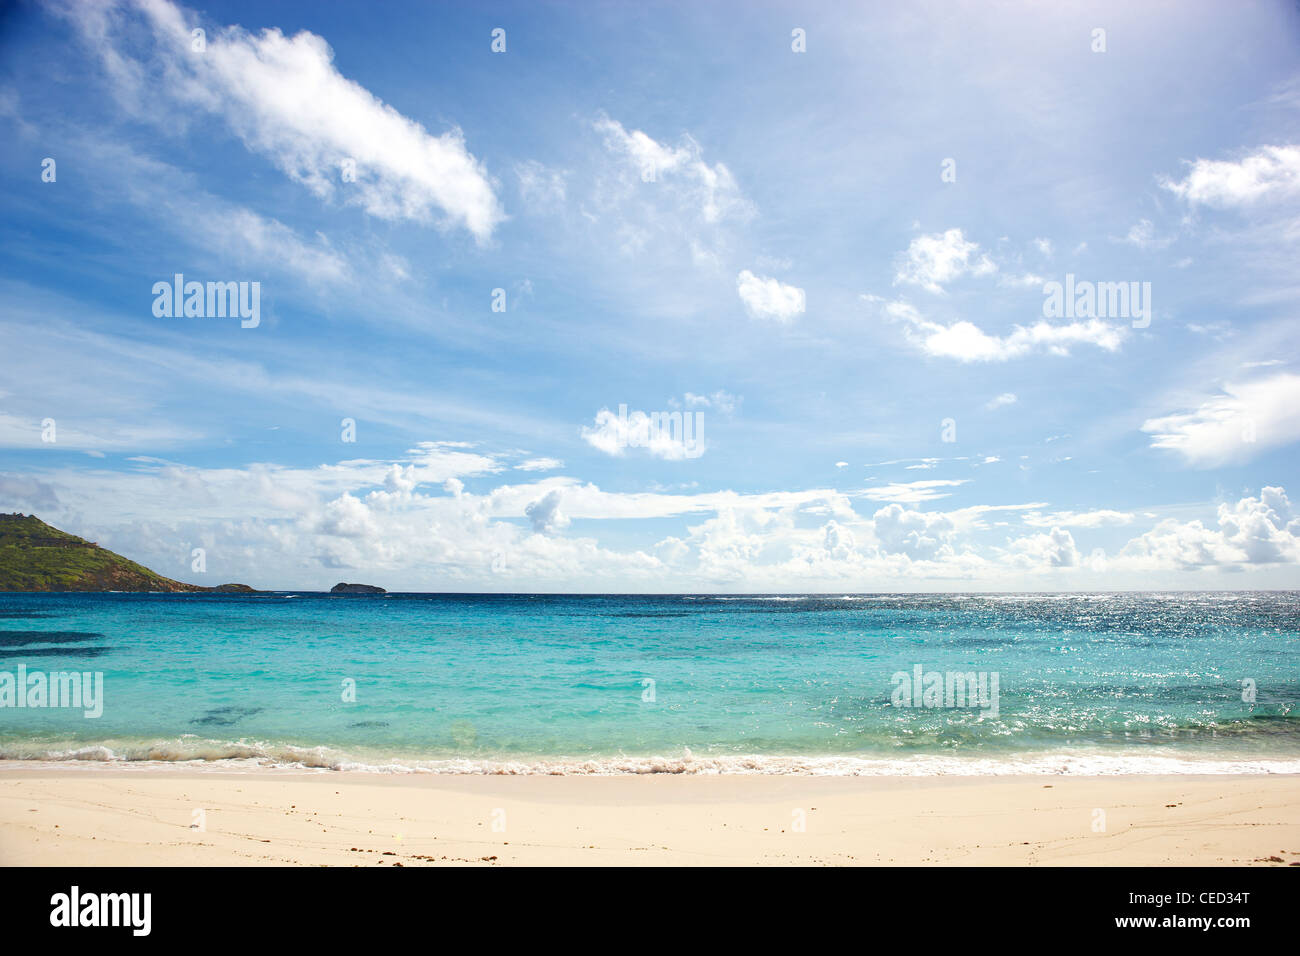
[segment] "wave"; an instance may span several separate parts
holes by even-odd
[[[897,759],[841,756],[751,755],[696,756],[688,748],[675,755],[495,759],[387,757],[354,755],[326,747],[305,747],[245,740],[223,741],[187,736],[174,740],[127,743],[114,741],[63,746],[0,745],[0,761],[51,766],[73,764],[138,768],[163,767],[235,771],[294,770],[408,774],[535,775],[613,776],[630,774],[848,776],[1095,776],[1140,775],[1300,774],[1300,757],[1240,757],[1224,755],[1159,755],[1148,752],[1079,751],[978,757],[943,755],[914,755]]]

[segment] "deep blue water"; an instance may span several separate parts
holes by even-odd
[[[671,596],[440,595],[334,596],[289,592],[269,595],[0,594],[0,673],[67,671],[103,672],[103,714],[93,719],[72,708],[0,707],[0,757],[62,759],[241,759],[267,763],[436,769],[691,770],[801,770],[817,772],[930,772],[967,767],[1099,771],[1247,765],[1300,771],[1300,592],[1039,595]],[[893,674],[970,672],[998,682],[997,706],[900,707]],[[1243,681],[1253,681],[1255,701],[1243,700]]]

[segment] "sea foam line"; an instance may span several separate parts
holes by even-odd
[[[362,757],[322,747],[301,747],[250,741],[221,741],[189,738],[138,744],[106,743],[60,747],[0,746],[0,768],[31,768],[35,765],[132,768],[167,767],[220,770],[301,770],[404,774],[545,775],[602,776],[661,774],[696,775],[738,774],[812,776],[1079,776],[1217,774],[1300,774],[1300,757],[1167,756],[1148,753],[1084,751],[972,757],[933,754],[891,758],[808,755],[694,755],[688,748],[675,755],[493,759],[460,758]]]

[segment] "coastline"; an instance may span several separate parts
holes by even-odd
[[[1229,750],[1181,751],[1138,747],[966,755],[915,752],[895,755],[695,753],[686,748],[675,753],[590,756],[523,755],[506,756],[428,755],[347,752],[323,746],[314,747],[246,741],[158,740],[124,745],[120,740],[30,749],[0,744],[0,771],[37,769],[132,770],[257,773],[267,772],[344,773],[384,776],[555,776],[600,777],[671,775],[690,776],[888,777],[979,777],[1300,775],[1300,756],[1277,753],[1245,753]]]
[[[232,771],[144,763],[91,767],[0,761],[0,865],[136,866],[305,865],[347,866],[492,865],[1210,865],[1300,865],[1300,775],[876,776],[622,774],[618,776],[399,774],[269,768]]]

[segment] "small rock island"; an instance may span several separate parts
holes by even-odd
[[[386,594],[386,589],[380,587],[362,584],[346,583],[340,582],[333,587],[329,593],[334,594],[375,595]]]

